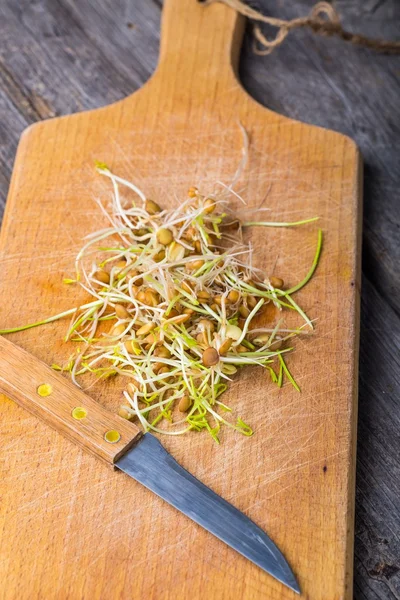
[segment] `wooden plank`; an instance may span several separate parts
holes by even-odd
[[[360,344],[360,408],[364,417],[359,421],[358,434],[357,494],[358,509],[356,524],[355,568],[360,575],[355,580],[355,597],[361,599],[385,600],[399,597],[400,590],[399,581],[400,564],[398,560],[400,549],[399,526],[399,478],[393,482],[388,475],[399,472],[400,462],[399,453],[395,451],[400,445],[400,414],[398,408],[398,391],[400,387],[400,326],[398,317],[388,304],[375,290],[368,279],[363,279],[363,313]],[[391,339],[390,350],[386,345]]]
[[[270,58],[258,58],[252,55],[249,41],[245,46],[241,72],[247,87],[259,100],[297,118],[331,126],[349,133],[356,138],[368,160],[366,187],[367,215],[365,239],[368,253],[364,264],[383,294],[388,292],[386,300],[379,305],[376,294],[368,294],[365,307],[369,314],[388,309],[388,303],[396,303],[398,298],[396,272],[393,267],[398,246],[392,232],[396,217],[393,190],[397,175],[395,168],[395,154],[392,150],[397,128],[390,123],[389,114],[395,114],[397,87],[393,75],[398,59],[377,56],[371,53],[352,49],[332,40],[313,40],[311,35],[305,33],[290,40]],[[360,477],[358,501],[362,517],[359,523],[358,538],[360,552],[368,554],[368,567],[356,562],[358,576],[357,597],[389,597],[383,572],[382,581],[371,572],[381,560],[392,564],[398,553],[396,514],[386,503],[386,490],[396,491],[396,449],[398,441],[392,432],[392,420],[385,411],[372,412],[382,374],[391,362],[391,355],[384,345],[378,345],[373,364],[378,365],[373,377],[365,362],[360,365],[363,375],[361,414],[361,422],[368,430],[368,441],[360,447],[363,472],[369,474],[368,480]],[[364,27],[372,35],[395,35],[395,3],[383,2],[376,9],[370,4],[354,2],[338,5],[343,17],[349,15],[347,26],[354,29]],[[57,85],[49,74],[50,68],[63,70],[65,65],[60,54],[52,57],[50,47],[56,40],[40,28],[38,23],[33,23],[42,47],[50,49],[28,79],[22,61],[11,66],[28,96],[42,86],[41,94],[46,96]],[[89,64],[93,63],[91,70],[96,73],[96,53],[91,45],[96,36],[96,22],[88,24],[83,12],[83,25],[92,28],[91,40],[87,40],[86,62],[78,59],[70,67],[73,78],[57,97],[57,113],[74,109],[74,85],[87,89],[82,102],[89,107],[92,101],[91,90],[92,80],[84,74]],[[8,106],[5,113],[11,141],[5,145],[11,164],[13,139],[21,128]],[[29,15],[24,14],[24,19],[19,19],[14,30],[8,27],[15,42],[30,35],[26,27]],[[353,89],[355,94],[350,99],[351,110],[357,112],[354,120],[347,119],[347,108],[338,101],[335,88],[348,94]],[[115,22],[122,29],[125,25],[125,12],[118,6],[109,12],[107,20],[111,28]],[[382,436],[387,441],[386,460],[376,461],[367,449],[370,445],[379,447]],[[263,2],[262,6],[266,12],[291,15],[290,8]],[[132,69],[138,61],[135,48],[136,32],[132,30],[132,46],[129,50]],[[378,515],[367,500],[373,486],[374,506],[380,506],[384,513]],[[73,46],[77,57],[85,53],[85,43],[78,47]],[[387,332],[394,330],[397,317],[393,312]],[[21,54],[33,52],[27,43],[18,49]],[[304,61],[293,67],[293,56],[304,56]],[[75,22],[69,24],[69,32],[79,25],[79,13]],[[306,3],[300,3],[297,9],[300,14],[307,9]],[[381,142],[377,148],[376,132],[379,128]],[[3,53],[4,61],[12,56],[11,47],[8,55]],[[132,2],[129,9],[135,12],[136,2]],[[390,578],[391,584],[399,578],[394,574]],[[379,332],[370,332],[379,340]],[[145,35],[155,35],[155,28]],[[318,102],[321,92],[325,101]],[[379,540],[386,540],[384,549]],[[98,92],[95,100],[102,102]],[[60,47],[65,38],[59,37]],[[368,550],[364,543],[369,540]],[[153,65],[156,58],[153,50]],[[379,118],[379,127],[374,126]],[[104,88],[103,93],[111,93]]]

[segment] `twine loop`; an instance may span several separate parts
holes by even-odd
[[[266,16],[251,7],[240,0],[207,0],[206,4],[211,4],[217,2],[222,2],[235,10],[239,13],[255,22],[254,27],[254,52],[259,55],[268,55],[277,47],[281,45],[291,31],[302,28],[308,28],[318,35],[336,37],[353,44],[386,54],[400,54],[400,41],[392,41],[371,38],[363,35],[346,31],[342,26],[338,13],[330,3],[325,1],[318,2],[311,10],[308,16],[287,20]],[[258,22],[265,23],[277,29],[276,36],[269,40],[264,34]]]

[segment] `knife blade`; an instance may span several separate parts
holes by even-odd
[[[180,511],[281,582],[299,594],[300,588],[284,556],[267,534],[244,514],[211,490],[182,467],[164,448],[157,438],[147,432],[137,443],[137,444],[116,462],[116,467],[132,477]]]
[[[110,412],[61,375],[24,350],[0,336],[0,391],[80,446],[136,480],[295,592],[300,594],[300,588],[288,563],[278,548],[265,532],[245,515],[202,483],[176,462],[157,439],[149,433],[144,434],[133,424]]]

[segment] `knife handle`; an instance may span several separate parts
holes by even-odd
[[[0,336],[0,391],[75,443],[94,455],[112,465],[141,437],[142,433],[134,424],[109,411],[96,402],[63,376],[53,370],[29,353]]]

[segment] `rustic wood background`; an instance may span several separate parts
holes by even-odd
[[[251,51],[251,32],[249,28],[242,52],[240,75],[244,86],[252,96],[269,108],[293,118],[343,132],[356,140],[362,152],[365,164],[363,277],[357,487],[355,565],[355,600],[400,599],[400,359],[400,271],[396,267],[400,261],[400,210],[397,201],[400,184],[399,148],[400,102],[400,59],[375,54],[332,39],[318,39],[309,32],[297,32],[269,57],[257,57]],[[104,105],[126,96],[144,83],[153,71],[157,61],[161,4],[158,0],[0,0],[0,157],[0,210],[4,205],[19,135],[26,126],[38,120]],[[400,3],[396,0],[342,0],[335,3],[347,28],[371,35],[395,39],[400,33]],[[274,16],[291,17],[303,15],[313,5],[313,1],[299,0],[295,3],[260,0],[251,4]]]

